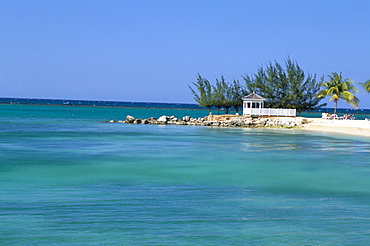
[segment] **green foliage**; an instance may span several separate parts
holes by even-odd
[[[219,79],[216,78],[216,82],[215,85],[211,85],[207,79],[203,78],[198,73],[197,81],[193,83],[196,89],[193,89],[190,85],[189,87],[194,97],[194,100],[202,107],[207,107],[209,110],[213,106],[217,108],[219,114],[221,108],[224,108],[226,114],[229,113],[229,108],[234,107],[238,113],[239,106],[241,108],[242,104],[243,89],[238,80],[235,80],[231,83],[227,82],[223,76]]]
[[[202,107],[207,107],[209,111],[212,106],[214,106],[212,100],[213,93],[212,91],[212,87],[210,83],[207,79],[203,78],[202,78],[200,74],[198,74],[196,82],[193,82],[194,87],[195,86],[198,91],[198,93],[189,85],[190,90],[194,97],[194,100]]]
[[[345,102],[349,104],[357,109],[358,107],[359,99],[354,95],[358,93],[358,89],[354,85],[353,79],[343,79],[342,73],[338,73],[334,72],[327,76],[331,79],[319,85],[323,87],[316,96],[319,98],[330,97],[329,100],[334,101],[335,105],[334,110],[334,114],[336,114],[337,106],[339,100],[341,99]]]
[[[220,113],[220,110],[223,106],[226,110],[226,113],[228,113],[228,109],[232,106],[229,101],[228,98],[230,96],[229,93],[230,92],[228,83],[226,82],[224,77],[222,76],[221,75],[221,79],[216,79],[216,84],[217,85],[213,86],[212,100],[214,106],[218,109],[218,113]]]
[[[197,81],[193,83],[195,89],[189,86],[196,102],[202,107],[206,107],[210,110],[213,106],[217,108],[219,113],[221,108],[225,108],[226,114],[232,106],[238,111],[242,104],[242,95],[253,92],[267,99],[264,105],[269,108],[292,108],[297,110],[298,116],[304,111],[311,111],[327,104],[319,104],[323,97],[330,96],[330,100],[335,102],[335,113],[339,98],[357,108],[359,100],[354,94],[357,93],[357,89],[353,85],[353,81],[350,79],[343,80],[341,73],[333,73],[327,76],[331,79],[324,82],[324,77],[317,79],[316,75],[306,74],[299,66],[297,62],[293,61],[288,57],[283,66],[276,62],[271,62],[258,69],[256,74],[243,76],[245,83],[245,88],[236,80],[228,83],[222,75],[220,79],[216,79],[216,83],[213,86],[207,79],[203,78],[198,73]],[[365,91],[370,93],[370,79],[365,82],[360,84],[364,87]]]
[[[234,80],[229,86],[229,95],[228,100],[229,100],[231,105],[235,108],[236,112],[238,113],[240,107],[242,107],[243,101],[242,103],[242,99],[244,92],[244,90],[240,84],[238,80]]]
[[[370,93],[370,77],[368,80],[362,83],[359,83],[363,88],[365,91],[365,93]]]
[[[265,102],[265,106],[269,108],[292,108],[297,110],[298,116],[304,111],[310,111],[321,107],[327,104],[320,104],[321,98],[316,97],[316,95],[320,89],[319,83],[316,79],[316,75],[313,76],[309,74],[306,76],[304,72],[297,63],[288,58],[285,62],[285,68],[276,62],[267,64],[265,69],[263,66],[258,69],[257,73],[252,76],[245,75],[243,78],[245,80],[247,91],[256,93],[267,99]]]

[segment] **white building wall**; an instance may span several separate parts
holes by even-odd
[[[287,109],[269,108],[251,108],[243,107],[243,115],[247,115],[266,116],[296,116],[296,109]]]

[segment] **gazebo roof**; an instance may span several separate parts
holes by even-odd
[[[242,100],[258,101],[262,101],[266,100],[266,99],[258,95],[253,92],[253,93],[250,94],[242,98]]]

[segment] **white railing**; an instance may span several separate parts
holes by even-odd
[[[249,115],[268,116],[296,116],[296,109],[288,109],[270,108],[244,108],[243,111],[243,115]]]

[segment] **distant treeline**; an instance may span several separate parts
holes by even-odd
[[[24,98],[0,98],[0,104],[13,104],[36,105],[63,106],[81,106],[104,107],[121,107],[148,108],[181,109],[201,109],[198,105],[194,104],[180,103],[166,103],[144,102],[126,102],[122,101],[86,100],[81,100],[59,99],[46,99]]]

